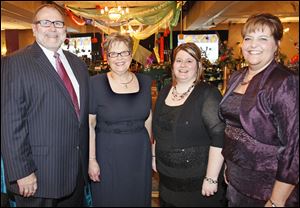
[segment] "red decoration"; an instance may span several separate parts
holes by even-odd
[[[95,37],[91,39],[92,44],[93,43],[97,43],[98,41],[99,40]]]
[[[164,38],[162,35],[160,38],[159,44],[160,43],[159,51],[160,59],[160,63],[163,63],[164,61]]]
[[[72,16],[72,12],[68,9],[66,9],[66,11],[67,15],[71,17]]]
[[[224,61],[228,58],[227,57],[225,54],[220,57],[220,61]]]
[[[68,45],[70,41],[69,40],[67,37],[64,41],[64,44],[67,45]]]
[[[181,32],[178,36],[178,37],[180,40],[184,39],[184,36]]]
[[[77,17],[76,16],[72,14],[71,18],[77,25],[81,26],[85,25],[86,21],[85,23],[85,20],[82,19]]]
[[[96,9],[99,10],[103,9],[103,7],[99,5],[96,5]]]
[[[168,27],[167,27],[164,32],[164,35],[162,36],[167,37],[170,33],[170,31]]]
[[[66,9],[66,12],[68,16],[70,16],[71,19],[78,25],[82,26],[86,24],[86,21],[83,19],[76,16],[68,9]]]
[[[293,64],[297,63],[298,61],[299,63],[299,54],[295,54],[297,55],[294,55],[291,59],[290,63]]]

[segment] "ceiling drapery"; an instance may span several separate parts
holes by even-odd
[[[77,8],[66,5],[65,4],[65,8],[70,15],[70,12],[80,18],[84,19],[88,22],[101,30],[105,33],[108,34],[119,31],[124,32],[129,32],[132,37],[139,40],[147,38],[153,34],[158,32],[159,29],[172,28],[177,25],[179,19],[182,1],[165,1],[158,5],[149,7],[145,6],[142,7],[130,8],[129,13],[124,14],[117,20],[110,20],[107,13],[101,14],[100,11],[101,6],[91,9],[87,9]],[[137,27],[139,29],[134,30],[133,27]]]

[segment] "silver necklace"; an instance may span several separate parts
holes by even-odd
[[[171,99],[174,101],[180,101],[186,97],[191,91],[194,87],[195,86],[195,82],[193,82],[193,84],[189,87],[187,91],[182,93],[178,93],[177,90],[176,85],[173,87]]]
[[[129,81],[125,82],[120,82],[120,84],[124,86],[126,88],[128,88],[128,84],[129,84],[133,81],[133,77],[134,78],[132,74],[131,73],[131,77]]]

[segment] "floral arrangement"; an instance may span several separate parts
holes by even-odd
[[[227,41],[222,41],[224,42],[221,42],[219,50],[219,57],[217,61],[217,65],[221,68],[225,68],[223,67],[228,66],[230,69],[235,70],[237,65],[239,61],[240,60],[235,59],[233,55],[233,47],[229,47]],[[237,42],[237,46],[239,43],[240,42]]]
[[[233,71],[239,69],[241,65],[245,62],[243,56],[237,57],[239,58],[234,58],[233,49],[233,47],[229,47],[227,41],[224,41],[220,43],[219,50],[219,57],[215,63],[210,63],[208,59],[205,57],[203,57],[203,61],[202,63],[205,69],[204,75],[204,79],[205,81],[213,83],[218,86],[219,84],[223,82],[224,74],[224,69],[226,65],[229,69],[230,70],[227,72]],[[237,42],[236,44],[237,46],[241,43]]]

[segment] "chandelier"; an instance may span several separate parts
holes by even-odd
[[[102,8],[100,11],[100,13],[104,15],[105,14],[107,14],[108,18],[113,21],[117,21],[124,15],[129,13],[129,9],[128,7],[124,8],[123,8],[120,6],[111,8],[109,9],[106,5],[103,10]]]

